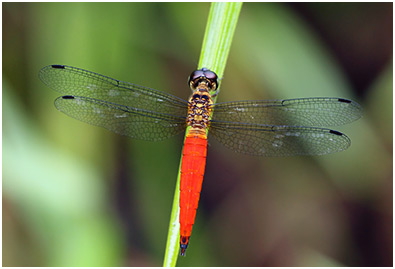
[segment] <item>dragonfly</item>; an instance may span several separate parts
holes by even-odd
[[[149,141],[158,141],[166,139],[187,130],[182,154],[180,188],[180,254],[184,257],[192,231],[197,211],[205,168],[207,152],[207,135],[209,135],[233,151],[250,155],[279,157],[284,156],[300,156],[323,155],[342,151],[348,148],[352,142],[344,133],[323,127],[348,124],[360,118],[363,110],[359,104],[349,99],[330,97],[302,98],[278,100],[259,100],[226,102],[214,104],[213,98],[218,92],[219,80],[216,73],[206,68],[193,71],[189,77],[188,84],[192,91],[190,98],[185,100],[164,92],[115,79],[79,68],[63,65],[49,65],[40,70],[39,77],[47,86],[64,95],[59,97],[55,101],[56,108],[67,115],[89,124],[103,127],[118,134]]]

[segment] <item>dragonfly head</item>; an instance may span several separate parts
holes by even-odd
[[[191,73],[189,77],[188,83],[192,91],[214,91],[217,89],[218,83],[217,78],[218,80],[217,74],[212,71],[206,68],[202,68]]]

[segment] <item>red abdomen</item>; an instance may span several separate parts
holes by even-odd
[[[207,151],[207,137],[204,131],[191,129],[185,140],[183,151],[183,155],[181,167],[180,192],[180,238],[181,254],[183,256],[187,247],[194,223],[200,195],[205,167]]]

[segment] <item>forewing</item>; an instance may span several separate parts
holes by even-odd
[[[163,140],[179,133],[186,129],[186,122],[185,117],[177,117],[139,109],[138,108],[112,104],[104,101],[91,98],[74,96],[63,96],[55,99],[55,105],[57,109],[74,118],[90,124],[103,127],[116,133],[138,139],[153,141]]]
[[[309,155],[323,155],[346,150],[350,145],[350,139],[345,135],[339,132],[323,128],[306,127],[284,126],[273,126],[250,124],[240,124],[212,121],[209,131],[209,134],[227,147],[237,152],[253,155],[266,156],[286,156]]]
[[[175,96],[149,88],[121,81],[89,71],[73,67],[61,65],[49,65],[40,70],[39,75],[40,79],[49,87],[65,95],[89,97],[98,100],[102,100],[117,105],[121,105],[154,112],[186,117],[187,111],[187,102]]]
[[[362,107],[357,103],[348,99],[336,98],[299,98],[301,99],[244,101],[219,103],[214,106],[213,120],[224,122],[231,122],[267,125],[282,125],[305,126],[334,126],[346,124],[356,120],[362,116]]]

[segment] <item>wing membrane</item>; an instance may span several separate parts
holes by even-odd
[[[345,135],[339,132],[323,128],[288,126],[274,126],[250,124],[238,124],[226,122],[212,122],[208,133],[227,147],[237,152],[246,154],[264,156],[270,156],[274,157],[281,156],[312,155],[322,155],[341,151],[347,149],[350,145],[350,139]]]
[[[48,86],[56,91],[66,95],[79,96],[87,97],[99,100],[103,100],[111,103],[159,113],[163,113],[176,116],[182,116],[186,117],[187,109],[187,102],[184,100],[172,95],[145,87],[121,81],[89,71],[73,67],[61,65],[49,65],[40,70],[39,75],[40,79]]]
[[[350,100],[339,98],[301,98],[299,99],[276,100],[241,101],[235,102],[218,103],[214,107],[213,121],[232,122],[268,125],[281,125],[304,126],[334,126],[346,124],[356,120],[362,116],[362,109],[360,105]]]
[[[132,107],[123,106],[91,98],[74,96],[63,96],[55,99],[55,105],[57,109],[74,118],[90,124],[103,127],[116,133],[138,139],[153,141],[163,140],[179,133],[186,129],[186,122],[185,117],[177,117],[143,110]]]

